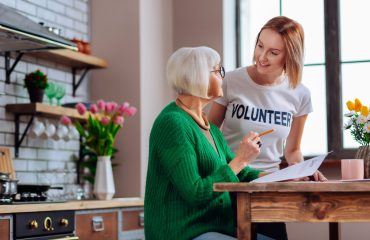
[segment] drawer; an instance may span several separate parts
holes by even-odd
[[[126,209],[122,210],[122,231],[127,231],[143,229],[144,227],[144,210],[143,208],[137,209],[139,208],[135,208],[133,209]]]
[[[91,240],[100,240],[105,239],[114,240],[118,239],[118,220],[117,216],[118,216],[117,212],[113,212],[103,213],[98,212],[96,213],[90,213],[76,214],[76,235],[82,240],[86,239]]]
[[[10,238],[10,219],[0,219],[0,239],[3,240],[9,240]]]

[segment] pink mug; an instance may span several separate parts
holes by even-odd
[[[341,162],[341,166],[342,180],[349,180],[364,179],[364,160],[362,159],[342,159]]]

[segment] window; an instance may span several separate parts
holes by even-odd
[[[353,157],[354,150],[359,145],[354,143],[348,131],[343,131],[343,115],[346,111],[346,101],[357,97],[364,101],[368,101],[368,84],[366,79],[369,75],[366,71],[370,66],[370,49],[367,45],[370,41],[370,32],[366,31],[370,17],[367,11],[370,7],[370,2],[362,0],[361,3],[345,0],[312,0],[308,1],[284,0],[236,0],[237,20],[237,39],[236,50],[238,59],[236,61],[237,67],[251,64],[256,35],[265,22],[274,16],[283,15],[291,18],[301,23],[305,31],[305,63],[303,71],[303,84],[310,88],[314,112],[308,116],[302,141],[302,150],[305,156],[310,156],[324,153],[331,150],[335,151],[337,158]],[[370,102],[362,102],[367,106]]]
[[[355,99],[356,97],[362,100],[365,105],[369,106],[370,101],[369,96],[369,89],[370,85],[368,80],[369,76],[368,69],[370,69],[370,49],[369,45],[370,41],[370,33],[368,30],[370,17],[367,10],[370,9],[370,2],[365,0],[355,1],[356,3],[346,0],[340,0],[340,15],[341,60],[342,84],[342,107],[345,111],[347,109],[345,105],[346,101]],[[349,132],[350,131],[344,131],[343,142],[344,148],[358,147],[360,145],[355,142]],[[347,118],[342,120],[346,122]]]

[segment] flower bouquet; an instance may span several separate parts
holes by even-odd
[[[131,106],[127,102],[119,105],[115,102],[106,102],[102,100],[98,100],[95,105],[93,103],[88,111],[84,104],[80,103],[76,104],[75,108],[80,115],[85,116],[87,113],[87,121],[83,124],[77,121],[75,123],[76,128],[82,139],[82,149],[91,157],[94,153],[97,158],[97,162],[94,183],[94,192],[97,198],[107,200],[113,197],[115,190],[114,186],[111,162],[111,157],[115,151],[114,144],[116,136],[119,130],[123,125],[125,117],[129,117],[134,116],[137,110],[135,107]],[[64,115],[64,122],[69,122]]]
[[[361,145],[356,152],[355,159],[364,159],[364,177],[369,180],[370,176],[370,148],[369,144],[370,140],[370,122],[369,107],[362,104],[360,100],[356,98],[354,102],[350,101],[347,102],[347,107],[350,112],[344,115],[349,118],[348,122],[344,126],[345,129],[349,129],[355,141],[361,144]]]
[[[344,129],[349,130],[355,141],[362,145],[363,146],[368,146],[370,142],[370,124],[369,107],[362,104],[360,100],[356,98],[354,102],[352,101],[347,101],[346,106],[347,104],[347,107],[350,112],[343,115],[349,118],[348,122],[344,125]]]

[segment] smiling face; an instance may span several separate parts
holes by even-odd
[[[285,63],[285,56],[286,52],[283,40],[280,34],[270,29],[265,29],[261,31],[261,32],[257,41],[254,52],[254,58],[256,66],[258,73],[263,74],[268,74],[279,75],[283,72]]]
[[[209,81],[208,96],[213,99],[214,98],[220,97],[223,96],[222,83],[222,81],[223,79],[218,71],[211,71],[210,74]],[[213,67],[213,70],[219,70],[221,66],[218,63],[217,65]]]

